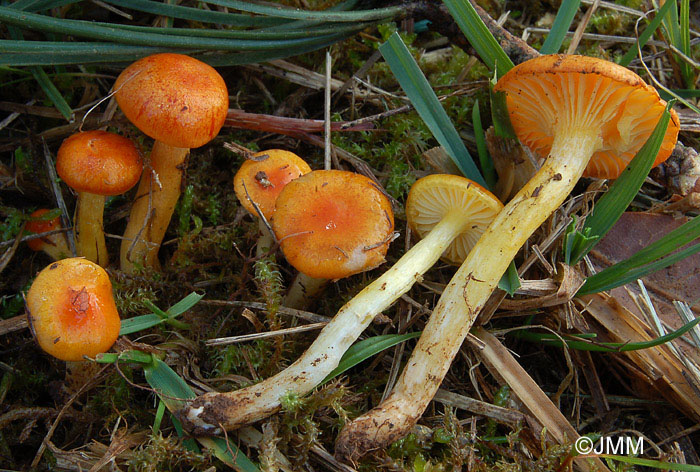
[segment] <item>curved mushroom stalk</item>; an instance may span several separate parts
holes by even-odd
[[[470,223],[464,221],[460,210],[455,210],[424,239],[418,243],[391,268],[341,308],[331,321],[321,332],[318,337],[300,358],[282,372],[253,386],[227,393],[208,393],[197,398],[179,413],[184,426],[194,434],[221,434],[221,427],[227,431],[263,418],[279,409],[281,397],[289,393],[306,394],[321,382],[338,364],[343,354],[376,316],[410,288],[433,265],[455,237]]]
[[[562,203],[584,172],[598,173],[612,167],[619,173],[624,167],[620,162],[629,161],[644,143],[664,110],[665,102],[635,74],[615,64],[593,58],[556,55],[536,58],[513,68],[497,84],[496,89],[507,91],[508,109],[521,142],[549,157],[543,166],[503,209],[476,244],[441,296],[401,376],[389,397],[377,407],[349,424],[341,431],[336,444],[336,455],[352,462],[367,451],[382,447],[405,435],[416,422],[436,392],[477,315],[497,285],[498,281],[520,248],[530,236]],[[677,117],[669,128],[657,162],[669,156],[678,132]],[[592,157],[611,160],[613,164],[594,162],[589,166]],[[614,172],[606,177],[615,178]]]
[[[377,407],[346,425],[336,441],[336,453],[341,459],[352,462],[369,451],[389,445],[409,432],[434,396],[475,319],[520,247],[550,214],[557,209],[571,190],[586,167],[586,160],[580,157],[592,149],[591,139],[579,141],[580,146],[570,147],[581,151],[575,154],[564,152],[561,160],[550,158],[535,176],[505,207],[482,236],[443,292],[403,372],[390,395]]]
[[[405,254],[397,263],[345,305],[322,331],[316,340],[298,360],[282,372],[258,384],[234,392],[204,395],[196,399],[181,412],[182,422],[196,433],[216,433],[222,428],[231,429],[262,418],[279,409],[281,397],[288,393],[305,394],[321,382],[338,364],[341,357],[373,319],[409,289],[441,256],[453,260],[461,256],[460,261],[492,219],[502,208],[500,201],[486,190],[462,177],[433,175],[420,180],[412,187],[406,207],[409,221],[419,234],[429,230],[427,235]]]

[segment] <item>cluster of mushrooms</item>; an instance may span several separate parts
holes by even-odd
[[[405,204],[408,223],[421,240],[379,277],[343,306],[299,359],[275,376],[233,392],[201,394],[177,413],[185,428],[194,434],[219,434],[266,417],[280,408],[281,399],[290,393],[306,395],[326,377],[373,319],[413,286],[440,258],[459,267],[437,302],[417,344],[391,394],[380,405],[344,426],[336,442],[336,455],[351,462],[367,451],[385,446],[405,435],[420,417],[437,390],[474,321],[516,253],[538,227],[563,203],[581,176],[615,179],[645,142],[665,109],[666,103],[636,74],[614,63],[582,56],[544,55],[514,67],[498,81],[495,89],[505,93],[512,124],[521,142],[544,160],[537,172],[505,206],[485,188],[461,176],[433,174],[416,181]],[[233,186],[242,205],[260,222],[259,255],[269,252],[278,243],[288,262],[300,272],[291,286],[284,304],[300,308],[327,282],[380,266],[395,235],[391,204],[378,183],[361,175],[338,170],[312,170],[300,157],[283,150],[268,150],[249,157],[236,174]],[[49,353],[65,360],[78,360],[108,350],[118,337],[119,321],[108,278],[100,265],[108,264],[101,219],[104,196],[126,192],[141,176],[141,155],[128,139],[102,131],[87,131],[68,138],[58,151],[57,170],[62,179],[78,192],[75,231],[79,258],[58,260],[40,273],[27,296],[28,315],[38,342]],[[178,197],[182,166],[190,148],[201,146],[217,135],[226,117],[228,98],[224,80],[210,67],[185,55],[161,54],[139,60],[121,74],[114,86],[117,102],[128,119],[156,141],[136,195],[121,248],[121,269],[130,273],[138,266],[158,267],[157,253]],[[667,159],[674,146],[680,126],[674,111],[655,164]],[[57,260],[69,253],[65,242],[55,237],[48,244]],[[192,84],[200,96],[191,99],[180,92]],[[36,232],[55,228],[47,221]]]

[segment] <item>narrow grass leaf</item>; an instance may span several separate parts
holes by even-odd
[[[646,349],[661,345],[673,340],[683,335],[700,323],[700,317],[676,330],[667,334],[648,341],[639,342],[617,343],[596,343],[583,340],[572,339],[580,336],[575,336],[563,335],[559,336],[549,333],[534,333],[524,330],[512,332],[513,336],[525,340],[538,343],[542,343],[559,347],[563,347],[562,338],[567,347],[578,350],[586,351],[605,352],[625,352]]]
[[[700,242],[683,250],[648,264],[632,269],[625,269],[617,265],[625,265],[622,263],[611,266],[600,272],[588,278],[577,294],[582,295],[601,292],[608,290],[627,284],[661,269],[665,268],[694,254],[700,252]],[[676,246],[667,251],[673,251]],[[634,259],[636,255],[629,258]]]
[[[312,20],[328,22],[350,22],[363,21],[386,20],[404,13],[404,8],[399,6],[384,8],[369,9],[365,10],[340,12],[336,11],[315,11],[290,8],[276,5],[274,6],[236,0],[207,0],[207,3],[213,4],[245,12],[277,18],[304,20]]]
[[[629,271],[646,267],[651,263],[671,253],[677,249],[684,246],[700,236],[700,218],[695,217],[639,251],[629,258],[611,266],[589,277],[579,291],[580,295],[599,292],[622,285],[616,282],[627,275]],[[641,276],[648,275],[645,271]]]
[[[584,227],[581,233],[582,237],[574,241],[572,253],[572,264],[579,262],[601,238],[605,235],[625,210],[638,191],[649,172],[662,144],[670,118],[670,109],[674,102],[668,103],[654,130],[648,139],[619,177],[605,194],[596,204],[592,212],[586,219]]]
[[[169,316],[177,316],[187,311],[196,305],[206,294],[197,294],[196,292],[192,292],[172,306],[166,311],[171,315]]]
[[[376,336],[357,342],[348,349],[342,357],[338,366],[320,383],[322,384],[362,362],[367,359],[395,345],[407,340],[419,337],[422,332],[412,332],[399,335],[393,334]]]
[[[689,0],[681,0],[680,15],[680,34],[679,43],[677,47],[682,53],[688,57],[692,57],[690,42],[690,9]],[[695,77],[692,66],[684,60],[679,58],[679,65],[684,83],[687,88],[695,88]]]
[[[493,162],[487,150],[485,134],[483,128],[479,108],[478,98],[475,102],[472,112],[472,120],[480,165],[489,190],[493,191],[495,188],[497,180],[497,176]]]
[[[288,22],[286,19],[263,16],[253,16],[245,14],[228,13],[202,9],[178,5],[172,5],[151,0],[104,0],[109,4],[142,12],[162,16],[200,22],[243,27],[275,26]]]
[[[106,24],[100,24],[82,20],[58,19],[48,16],[25,12],[19,12],[0,5],[0,21],[19,27],[47,32],[57,33],[127,44],[190,49],[232,51],[250,50],[249,51],[277,50],[281,48],[302,48],[308,44],[322,43],[332,38],[336,40],[342,39],[342,35],[334,34],[315,36],[308,38],[282,39],[273,40],[229,39],[211,37],[181,36],[149,32],[133,31],[126,35],[122,29]]]
[[[681,463],[670,463],[663,461],[648,459],[637,457],[606,454],[602,454],[597,457],[611,459],[619,462],[653,468],[658,469],[669,470],[681,472],[700,472],[700,466]]]
[[[159,434],[160,430],[160,426],[166,410],[165,403],[161,400],[159,400],[152,428],[153,434],[155,435]]]
[[[135,333],[161,324],[165,322],[165,319],[155,314],[146,314],[122,320],[119,334],[120,336]]]
[[[117,353],[104,353],[98,354],[95,358],[96,362],[105,364],[119,362],[128,362],[142,364],[150,364],[153,358],[152,354],[137,350],[130,350]]]
[[[506,93],[501,91],[497,93],[493,88],[497,82],[497,78],[494,76],[490,81],[489,87],[490,93],[491,116],[496,136],[504,138],[517,139],[517,137],[511,123],[506,101]]]
[[[152,363],[144,367],[144,374],[147,381],[172,414],[184,407],[185,400],[196,398],[195,394],[183,379],[164,362],[154,357]],[[227,442],[219,438],[197,438],[199,442],[209,449],[220,459],[237,470],[248,472],[255,472],[259,470],[231,441]]]
[[[543,45],[539,51],[543,54],[553,54],[558,53],[571,25],[580,6],[580,0],[564,0],[561,4],[551,28],[550,32],[547,36]]]
[[[398,34],[394,33],[379,49],[400,85],[415,108],[440,145],[442,145],[460,170],[466,177],[486,187],[487,185],[458,133],[428,82]]]
[[[656,13],[653,19],[649,23],[645,29],[640,35],[636,43],[632,45],[622,58],[617,63],[623,66],[628,66],[633,59],[637,57],[639,49],[643,48],[648,41],[667,15],[673,6],[673,2],[667,1]]]
[[[469,0],[443,0],[450,13],[465,36],[485,64],[492,70],[497,71],[499,77],[503,75],[515,65],[511,60],[483,22]]]

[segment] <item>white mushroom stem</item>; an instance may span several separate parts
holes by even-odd
[[[336,455],[351,462],[369,451],[386,446],[409,432],[434,396],[477,315],[486,302],[519,249],[538,227],[560,206],[581,176],[592,155],[601,144],[596,130],[574,126],[562,126],[553,143],[549,158],[533,178],[524,186],[491,223],[443,292],[404,370],[388,398],[378,406],[345,426],[336,441]]]
[[[464,208],[455,208],[448,212],[424,239],[420,241],[391,268],[342,307],[336,315],[302,356],[285,370],[255,385],[228,393],[208,393],[198,397],[179,413],[185,427],[194,434],[220,434],[222,429],[230,430],[263,418],[279,409],[281,397],[291,393],[302,395],[307,393],[320,383],[338,364],[342,356],[374,318],[408,290],[439,258],[452,241],[461,233],[469,228],[472,223],[464,217]]]
[[[75,226],[76,244],[76,250],[78,255],[98,264],[105,268],[108,264],[108,253],[106,247],[103,225],[103,218],[105,199],[104,195],[99,195],[87,192],[79,192],[78,194]]]
[[[291,283],[283,301],[283,305],[295,309],[305,309],[324,289],[329,283],[330,279],[314,278],[302,273],[298,273]]]
[[[190,149],[170,146],[159,141],[155,141],[150,158],[150,169],[145,169],[140,181],[120,250],[120,268],[128,273],[133,273],[136,265],[154,268],[159,268],[157,256],[162,241],[179,198],[184,164]]]

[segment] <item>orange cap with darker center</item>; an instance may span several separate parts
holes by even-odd
[[[393,235],[394,224],[390,201],[373,181],[366,177],[350,172],[335,170],[320,170],[308,173],[288,183],[279,195],[272,219],[273,230],[289,263],[302,273],[315,278],[337,279],[374,268],[383,262]]]
[[[70,258],[52,263],[38,274],[26,296],[29,323],[33,333],[42,349],[57,358],[68,361],[82,360],[84,356],[92,357],[109,349],[117,339],[120,328],[120,320],[112,293],[112,286],[107,274],[101,266],[82,258]]]
[[[162,53],[142,58],[129,66],[118,77],[114,85],[115,97],[119,106],[130,121],[147,135],[170,146],[182,148],[194,148],[202,146],[213,139],[219,132],[224,123],[228,109],[228,93],[224,80],[214,68],[196,59],[185,55],[171,53]]]
[[[256,153],[249,159],[244,162],[234,177],[234,190],[240,202],[249,212],[257,217],[253,202],[268,220],[272,215],[278,195],[289,182],[311,171],[309,165],[297,155],[289,151],[274,149]]]
[[[544,55],[520,64],[501,77],[494,90],[507,92],[507,103],[512,124],[521,142],[544,158],[549,155],[554,137],[558,130],[566,127],[587,128],[596,133],[599,139],[598,149],[593,155],[584,175],[599,178],[617,178],[649,137],[665,108],[666,102],[661,99],[655,89],[647,84],[635,73],[615,63],[592,57],[572,55]],[[671,117],[662,146],[653,165],[657,165],[667,159],[674,147],[679,129],[679,121],[676,112],[671,109]]]
[[[113,133],[97,130],[77,133],[64,140],[57,154],[56,169],[59,176],[72,188],[79,192],[86,192],[105,196],[122,194],[134,186],[139,180],[143,166],[141,154],[131,140]]]

